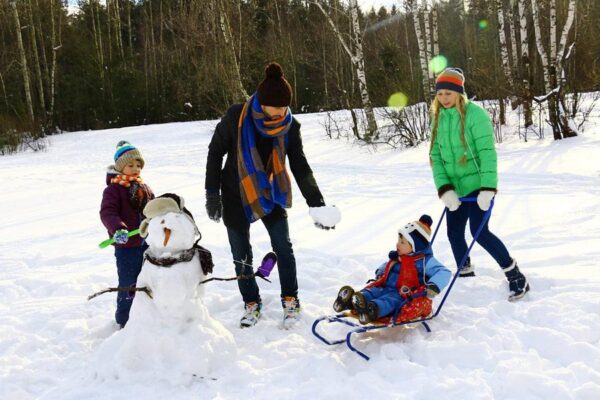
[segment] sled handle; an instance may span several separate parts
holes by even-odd
[[[432,245],[437,235],[439,229],[441,225],[441,223],[446,215],[447,212],[449,211],[447,207],[444,207],[442,214],[439,219],[431,240],[430,243]],[[474,197],[463,197],[458,199],[462,202],[476,202],[478,198]],[[493,198],[490,206],[490,210],[493,206]]]
[[[464,266],[469,255],[474,245],[482,231],[485,226],[489,220],[491,216],[492,210],[494,206],[494,199],[492,198],[490,205],[487,211],[486,211],[478,228],[473,236],[472,240],[459,265],[456,272],[453,277],[437,309],[433,315],[426,319],[431,319],[437,316],[441,310],[461,270]],[[459,199],[462,201],[469,202],[476,202],[478,198],[474,197],[464,197]],[[444,216],[448,209],[449,208],[445,208],[442,217]],[[441,219],[438,225],[438,229],[441,223]]]

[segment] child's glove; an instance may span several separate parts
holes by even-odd
[[[490,207],[491,202],[496,193],[495,192],[495,191],[490,190],[482,189],[478,195],[477,198],[477,203],[479,207],[482,211],[487,211]]]
[[[128,238],[129,231],[126,229],[120,229],[114,232],[113,238],[116,244],[124,244],[128,242],[129,236]]]
[[[440,293],[440,289],[438,287],[435,283],[427,283],[426,286],[426,293],[427,297],[431,299],[438,295]]]
[[[447,190],[441,197],[441,199],[444,204],[451,212],[455,211],[460,207],[461,203],[455,191],[453,190]]]
[[[315,226],[324,230],[335,229],[335,225],[340,222],[341,218],[341,214],[338,208],[334,206],[323,206],[319,207],[309,207],[309,214],[312,218],[314,222]]]
[[[215,222],[219,222],[222,216],[222,207],[221,196],[218,190],[206,190],[206,209],[208,217]]]

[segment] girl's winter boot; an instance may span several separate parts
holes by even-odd
[[[530,290],[530,286],[525,276],[521,273],[515,259],[512,263],[509,267],[503,269],[503,273],[504,272],[509,284],[510,296],[509,294],[508,300],[512,302],[520,299]]]
[[[459,277],[475,277],[474,266],[475,265],[471,264],[471,260],[470,257],[468,257],[464,265],[459,272]]]

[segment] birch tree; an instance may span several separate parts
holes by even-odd
[[[432,23],[433,45],[432,47],[433,53],[432,53],[434,57],[440,54],[439,49],[438,25],[438,14],[437,9],[436,7],[432,7]]]
[[[21,60],[21,68],[24,86],[27,110],[28,111],[29,121],[33,127],[35,120],[32,98],[28,66],[21,30],[21,26],[16,1],[14,0],[10,2],[10,4],[13,10],[13,14],[16,32],[18,47]]]
[[[38,45],[36,37],[36,26],[33,16],[34,12],[31,0],[29,0],[27,12],[28,16],[32,51],[34,68],[37,82],[38,92],[38,100],[40,104],[40,108],[42,111],[42,115],[46,113],[45,94],[44,85],[42,77],[42,67],[40,58],[38,50]],[[43,48],[43,41],[41,44]]]
[[[546,94],[540,101],[548,101],[550,123],[552,127],[555,140],[574,136],[578,135],[570,127],[567,118],[566,110],[563,109],[564,101],[564,86],[566,83],[566,77],[564,71],[564,67],[567,45],[568,36],[575,16],[575,0],[569,0],[568,5],[566,21],[563,27],[559,44],[557,39],[556,0],[549,0],[549,17],[550,27],[549,43],[550,51],[546,51],[541,30],[540,21],[540,11],[537,0],[531,0],[532,11],[534,26],[536,45],[542,64],[544,72],[544,83]]]
[[[243,86],[240,73],[239,62],[236,55],[235,45],[228,16],[222,0],[217,0],[218,17],[220,32],[224,42],[224,48],[227,72],[233,88],[233,98],[238,101],[242,100],[245,101],[250,97]],[[241,49],[241,40],[239,45]]]
[[[524,1],[518,1],[519,22],[521,50],[520,74],[521,82],[521,96],[523,108],[524,120],[524,124],[526,129],[533,124],[531,105],[532,105],[531,98],[530,71],[529,40],[527,22],[527,3]]]
[[[354,67],[362,103],[365,113],[367,121],[367,132],[363,140],[370,142],[378,137],[377,125],[371,101],[368,92],[364,62],[362,42],[362,33],[360,29],[358,14],[358,7],[357,0],[349,0],[349,4],[351,31],[351,42],[348,44],[334,22],[324,8],[319,2],[313,2],[321,11],[334,31],[338,40],[349,57]]]
[[[506,16],[507,23],[509,30],[510,35],[511,51],[511,68],[513,79],[516,75],[516,72],[518,68],[518,57],[517,42],[515,25],[514,14],[514,4],[515,0],[509,0],[508,5]],[[522,1],[518,1],[518,3],[522,3]]]
[[[430,95],[432,91],[429,77],[427,57],[427,46],[422,34],[419,15],[419,9],[418,4],[415,0],[410,0],[406,3],[412,12],[414,27],[418,45],[419,53],[419,61],[421,69],[422,84],[423,94],[425,102],[430,103]]]
[[[509,51],[506,36],[503,4],[503,0],[496,0],[496,9],[498,16],[498,31],[499,35],[501,59],[502,67],[506,81],[508,85],[508,89],[511,94],[514,93],[514,89],[512,73],[509,57]],[[504,96],[500,96],[499,103],[500,101],[500,114],[499,119],[501,125],[504,125],[506,121],[505,112]]]
[[[429,93],[428,98],[433,97],[434,93],[434,88],[432,83],[434,80],[433,71],[429,67],[432,57],[432,53],[433,43],[430,26],[430,18],[429,20],[430,13],[428,7],[427,0],[423,0],[423,9],[424,31],[425,58],[427,68],[429,84]]]
[[[49,119],[50,123],[54,123],[55,104],[56,94],[56,83],[57,67],[58,51],[62,48],[61,38],[62,26],[60,9],[56,13],[56,1],[54,0],[50,2],[51,20],[51,35],[52,57],[52,63],[50,75],[50,100]],[[55,22],[56,14],[58,14],[58,24]]]

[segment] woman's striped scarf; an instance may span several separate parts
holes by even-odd
[[[237,161],[240,180],[240,191],[244,210],[247,218],[251,223],[270,213],[276,204],[286,208],[291,207],[292,201],[290,180],[285,164],[287,134],[291,126],[292,118],[290,109],[284,117],[273,120],[267,119],[255,94],[244,104],[238,123],[238,154]],[[265,169],[256,146],[255,133],[268,137],[273,138],[273,149]]]

